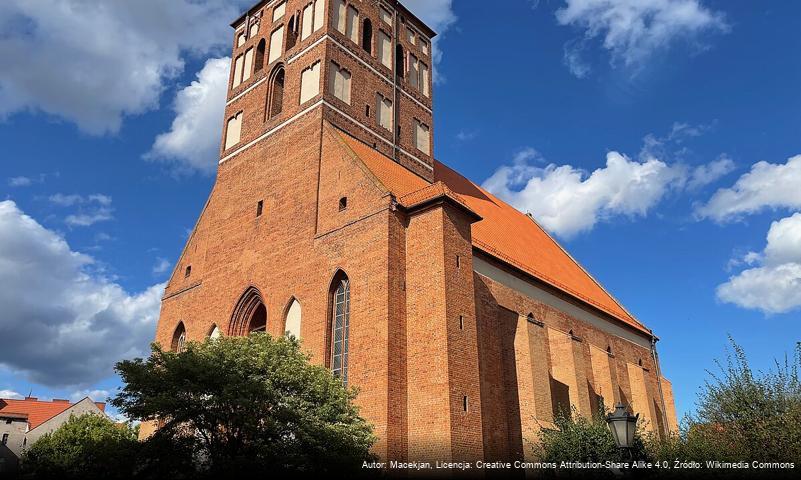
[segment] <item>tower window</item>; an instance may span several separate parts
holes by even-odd
[[[348,206],[348,201],[347,197],[342,197],[339,201],[339,210],[340,212],[346,210]]]
[[[300,103],[302,104],[310,100],[319,94],[320,85],[320,62],[318,61],[310,67],[304,70],[301,75],[301,82]]]
[[[302,21],[301,40],[304,40],[310,36],[312,32],[313,26],[313,17],[314,15],[313,6],[311,3],[303,8],[302,17]]]
[[[286,44],[286,49],[289,50],[294,47],[297,42],[298,32],[299,28],[298,25],[299,21],[296,15],[292,15],[288,24],[288,28]]]
[[[377,56],[383,65],[391,69],[392,67],[392,54],[391,39],[389,35],[380,29],[378,34],[377,51]]]
[[[192,268],[191,265],[189,266],[187,266],[185,270],[185,278],[189,278],[190,277],[192,272]]]
[[[251,77],[253,69],[254,57],[254,50],[255,49],[251,48],[246,51],[244,58],[244,64],[242,78],[243,82],[247,80]]]
[[[335,27],[340,33],[345,34],[346,32],[346,11],[345,4],[343,0],[334,0],[334,4],[333,11],[332,21]]]
[[[237,39],[237,47],[241,47],[245,44],[247,39],[246,36],[245,32],[241,32],[243,33],[238,34]]]
[[[264,201],[262,200],[257,203],[256,217],[261,217],[263,214],[264,205]]]
[[[461,267],[461,257],[458,255],[456,255],[456,267],[459,268]]]
[[[229,119],[227,123],[226,136],[225,148],[226,150],[239,143],[241,139],[241,129],[243,116],[243,112],[239,112],[234,116]]]
[[[370,19],[365,19],[363,23],[362,42],[362,47],[368,54],[372,54],[373,30],[372,23]]]
[[[329,78],[329,86],[330,90],[334,95],[337,98],[348,104],[351,102],[351,75],[349,71],[343,68],[334,62],[331,62],[331,66]]]
[[[358,10],[352,6],[348,6],[347,13],[346,31],[345,33],[348,38],[357,45],[359,42],[359,15]]]
[[[244,56],[240,55],[235,59],[234,66],[232,89],[238,87],[242,82],[243,67],[244,61]]]
[[[251,38],[255,37],[258,33],[259,31],[260,23],[258,19],[254,20],[250,27],[249,33],[249,37]]]
[[[408,79],[410,85],[416,88],[419,88],[420,80],[420,66],[418,58],[414,54],[409,54]]]
[[[380,14],[381,20],[387,24],[388,25],[392,25],[393,17],[391,13],[383,7],[380,7]]]
[[[283,66],[279,66],[274,71],[271,78],[267,101],[266,115],[267,119],[271,119],[278,115],[282,112],[283,104],[285,77],[285,71]]]
[[[463,396],[463,410],[464,412],[468,412],[469,410],[469,399],[467,395]]]
[[[415,126],[414,134],[415,136],[415,144],[418,150],[426,154],[430,154],[430,128],[426,125],[416,119],[414,120]]]
[[[424,96],[429,97],[430,95],[430,74],[428,66],[420,61],[420,84],[421,90]]]
[[[416,36],[413,30],[412,29],[407,27],[406,29],[406,33],[407,41],[413,45],[417,44],[416,43]]]
[[[402,45],[398,44],[396,48],[396,75],[401,78],[404,78],[405,72],[405,53],[404,49]]]
[[[368,104],[365,109],[365,115],[368,119],[370,116],[371,111],[370,109],[370,105]]]
[[[283,52],[283,48],[284,26],[282,25],[277,29],[272,32],[270,42],[269,54],[268,63],[270,64],[277,60],[281,56]]]
[[[421,39],[420,44],[421,49],[422,51],[425,55],[429,55],[429,45],[427,41]]]
[[[275,7],[273,11],[273,21],[277,21],[278,20],[284,16],[286,11],[286,2],[282,2],[282,3]]]
[[[254,60],[255,66],[255,72],[259,72],[263,70],[264,66],[264,61],[266,50],[266,40],[262,39],[259,43],[256,50],[255,61]]]
[[[459,328],[460,330],[464,330],[464,316],[460,315],[459,318]]]
[[[376,96],[376,110],[378,118],[378,124],[391,132],[392,130],[392,101],[379,93]]]

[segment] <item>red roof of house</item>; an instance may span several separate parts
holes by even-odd
[[[34,397],[29,397],[23,400],[11,399],[0,399],[0,417],[6,416],[19,418],[21,416],[27,417],[30,430],[34,429],[43,423],[68,409],[75,404],[65,400],[41,401]],[[94,402],[102,412],[105,408],[105,403],[99,402]]]
[[[461,202],[483,219],[472,225],[472,237],[474,247],[546,283],[640,331],[650,335],[650,331],[638,321],[585,270],[535,221],[440,162],[435,162],[434,171],[436,183],[432,184],[360,141],[340,131],[346,144],[355,153],[377,178],[402,204],[417,203],[435,193],[442,192]]]

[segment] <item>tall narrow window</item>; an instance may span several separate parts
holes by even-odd
[[[239,86],[242,82],[242,73],[243,69],[244,57],[241,55],[235,59],[234,70],[234,74],[232,87],[235,88]]]
[[[388,68],[392,69],[392,54],[391,39],[389,35],[383,31],[379,31],[378,35],[377,50],[377,55],[382,64]]]
[[[284,25],[275,30],[271,35],[269,54],[268,63],[272,63],[276,60],[282,55],[283,51],[283,47]]]
[[[171,351],[176,353],[180,353],[184,351],[186,346],[186,340],[187,336],[185,327],[183,322],[180,322],[176,328],[174,332],[171,344]]]
[[[393,117],[392,101],[380,94],[377,94],[377,108],[379,125],[387,130],[392,131]]]
[[[241,138],[241,129],[243,116],[243,112],[239,112],[239,113],[229,119],[227,123],[226,136],[225,148],[226,150],[239,143]]]
[[[372,54],[373,32],[372,23],[370,19],[365,19],[363,24],[362,41],[362,47],[367,53]]]
[[[348,376],[349,334],[350,306],[350,287],[348,278],[342,273],[335,281],[332,291],[332,306],[331,357],[331,367],[333,374],[347,384]]]
[[[237,47],[242,47],[246,42],[247,38],[245,32],[243,31],[242,33],[238,34],[237,39]]]
[[[418,58],[415,55],[411,54],[409,56],[409,67],[408,80],[411,86],[419,88],[420,71],[419,73],[420,66]]]
[[[405,53],[404,49],[402,45],[398,44],[396,48],[396,75],[401,78],[403,78],[405,73]]]
[[[406,35],[407,41],[413,45],[417,44],[416,43],[416,36],[413,30],[407,27],[406,31]]]
[[[421,49],[422,51],[425,55],[429,55],[429,45],[427,41],[421,39],[420,44]]]
[[[258,33],[259,32],[260,22],[256,21],[255,21],[251,24],[249,32],[249,37],[251,38],[255,37]]]
[[[415,136],[415,144],[417,149],[427,154],[430,154],[430,130],[428,126],[419,121],[415,119],[415,128],[414,132]]]
[[[276,6],[273,11],[273,20],[274,22],[278,20],[284,16],[286,11],[286,2],[282,2],[282,3]]]
[[[244,59],[243,76],[243,82],[247,80],[251,77],[253,69],[254,54],[254,50],[255,49],[251,48],[246,51]]]
[[[267,119],[271,119],[282,113],[284,95],[285,75],[285,71],[283,66],[279,66],[272,74],[271,78],[267,104]]]
[[[259,72],[263,69],[264,65],[264,61],[266,50],[266,40],[262,39],[259,43],[256,50],[255,61],[254,59],[255,67],[255,72]]]
[[[346,9],[345,4],[343,0],[334,0],[333,14],[332,21],[336,29],[342,34],[346,34]]]
[[[293,15],[290,19],[288,25],[287,37],[286,42],[286,50],[288,51],[296,45],[299,33],[299,20],[297,15]]]
[[[331,65],[329,77],[329,88],[335,97],[348,104],[351,102],[351,75],[349,71],[341,67],[336,62],[331,62]]]
[[[421,78],[420,80],[421,86],[421,90],[424,96],[429,97],[430,95],[430,74],[429,69],[427,65],[421,62],[420,65]]]
[[[325,0],[314,0],[314,26],[313,30],[317,31],[322,28],[324,24],[325,8]]]
[[[209,338],[213,340],[214,339],[220,338],[222,334],[219,328],[215,325],[214,325],[210,331],[209,334]]]
[[[359,15],[357,10],[353,7],[349,5],[347,12],[346,36],[352,41],[357,44],[359,43]]]
[[[287,312],[285,327],[285,332],[287,336],[293,336],[299,340],[301,337],[301,329],[302,311],[300,303],[294,298]]]
[[[311,3],[304,7],[302,15],[302,27],[301,40],[304,40],[310,36],[312,32],[313,28],[313,5]]]
[[[302,104],[310,100],[319,94],[320,82],[320,62],[316,62],[316,63],[302,72],[301,77],[301,82],[300,103]]]

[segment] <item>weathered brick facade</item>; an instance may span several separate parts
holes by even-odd
[[[273,13],[282,1],[262,1],[235,23],[234,60],[265,40],[267,52],[273,30],[285,25],[284,46],[277,61],[252,64],[252,76],[230,91],[225,120],[244,112],[239,140],[223,149],[216,184],[166,289],[155,340],[169,346],[181,324],[189,340],[203,341],[216,327],[225,335],[239,332],[231,325],[248,325],[237,306],[247,290],[267,309],[267,333],[283,336],[288,308],[296,299],[302,307],[300,338],[315,362],[331,366],[335,287],[344,277],[350,282],[348,383],[361,389],[357,402],[379,438],[375,451],[383,459],[416,460],[517,459],[529,455],[526,441],[535,439],[538,428],[551,422],[556,409],[573,405],[583,414],[590,414],[600,403],[624,402],[650,421],[651,428],[675,428],[672,389],[659,375],[650,332],[631,317],[530,220],[433,159],[431,145],[423,152],[413,137],[415,120],[428,126],[433,140],[431,89],[411,86],[407,70],[402,80],[376,56],[379,29],[392,37],[393,67],[397,68],[396,44],[431,66],[431,31],[396,1],[381,2],[393,23],[383,21],[377,1],[342,2],[359,10],[359,45],[336,29],[335,0],[325,0],[322,25],[292,46],[291,30],[311,0],[287,0],[283,16]],[[513,251],[488,233],[487,224],[514,220],[500,235],[516,236],[519,227],[547,243],[549,251],[532,244]],[[332,62],[350,71],[350,104],[336,97],[329,82]],[[301,72],[320,61],[319,94],[300,104]],[[376,93],[393,100],[394,129],[381,127],[376,109]],[[514,259],[530,257],[567,273],[548,276]],[[366,18],[372,24],[372,54],[363,47]],[[283,89],[277,97],[274,77],[283,68]],[[413,45],[404,31],[412,26],[417,39]],[[276,97],[281,105],[280,114],[270,115]]]

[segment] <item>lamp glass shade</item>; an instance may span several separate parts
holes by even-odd
[[[608,415],[607,420],[611,432],[618,448],[630,448],[633,444],[636,431],[636,426],[639,415],[635,416],[630,415],[623,404],[618,404],[614,413]]]

